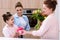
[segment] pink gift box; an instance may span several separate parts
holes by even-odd
[[[21,27],[20,26],[17,30],[17,32],[20,32],[18,33],[23,34],[25,32],[22,30],[25,30]]]

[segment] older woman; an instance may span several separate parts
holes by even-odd
[[[47,16],[47,18],[43,21],[41,26],[39,30],[30,32],[26,32],[26,33],[31,34],[34,36],[40,36],[40,38],[45,39],[58,39],[58,22],[56,18],[54,13],[57,3],[55,0],[45,0],[43,6],[43,14]]]

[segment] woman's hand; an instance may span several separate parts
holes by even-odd
[[[26,33],[26,31],[24,30],[20,30],[19,33],[19,35],[25,35]]]
[[[16,32],[14,35],[14,36],[16,39],[19,35],[20,34]]]

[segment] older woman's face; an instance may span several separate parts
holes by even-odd
[[[19,16],[23,15],[22,14],[23,8],[21,7],[16,7],[16,11]]]
[[[48,8],[44,3],[43,5],[43,9],[42,12],[43,10],[43,15],[49,15],[52,11],[52,9]]]

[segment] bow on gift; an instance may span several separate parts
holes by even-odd
[[[20,32],[18,33],[23,34],[25,32],[22,30],[25,30],[21,27],[20,26],[17,30],[17,32]]]

